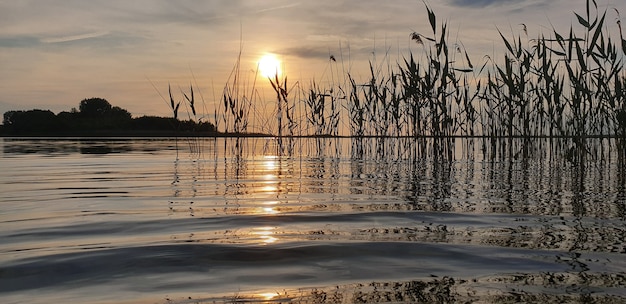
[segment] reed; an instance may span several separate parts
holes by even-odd
[[[307,125],[313,129],[313,134],[319,136],[324,135],[327,131],[327,126],[325,114],[326,103],[326,99],[331,96],[324,90],[320,89],[314,81],[313,81],[304,101],[305,107],[305,114],[307,122]]]
[[[298,87],[301,98],[298,104],[304,107],[303,111],[304,115],[302,124],[305,128],[306,134],[316,137],[333,137],[340,136],[340,121],[342,113],[342,107],[341,102],[346,100],[346,94],[344,89],[345,81],[338,81],[338,76],[334,74],[337,70],[337,60],[334,55],[330,54],[328,58],[328,63],[322,77],[319,81],[312,80],[308,88]],[[340,57],[340,63],[343,67],[343,53]],[[330,69],[330,76],[326,73]]]
[[[573,136],[580,137],[614,135],[618,134],[619,122],[615,114],[624,108],[624,89],[623,56],[610,38],[606,36],[607,31],[605,24],[607,11],[600,13],[595,2],[587,1],[587,10],[584,16],[574,13],[584,33],[580,38],[571,26],[568,36],[561,35],[554,29],[548,38],[541,36],[533,40],[534,45],[529,48],[522,47],[521,36],[510,40],[501,35],[507,51],[504,61],[504,67],[494,66],[495,73],[490,75],[489,80],[490,89],[484,93],[485,98],[501,101],[495,109],[499,121],[489,121],[490,125],[500,124],[505,126],[506,134],[493,133],[493,136]]]
[[[186,109],[187,107],[188,120],[192,122],[196,125],[201,124],[204,116],[200,116],[196,109],[196,101],[194,92],[192,84],[188,87],[190,88],[189,95],[181,89],[180,90],[187,103],[185,103]],[[201,141],[196,137],[192,138],[187,138],[189,148],[191,152],[200,155],[202,152],[202,148]],[[191,131],[194,133],[197,131],[194,127]]]
[[[580,151],[588,151],[584,138],[608,136],[626,138],[626,74],[623,69],[626,47],[618,10],[613,10],[620,39],[611,38],[608,12],[599,10],[595,1],[587,0],[585,14],[573,13],[578,25],[572,25],[566,35],[554,29],[530,39],[525,25],[521,24],[521,33],[509,36],[498,29],[499,40],[503,43],[504,55],[484,56],[480,68],[474,65],[463,43],[457,40],[451,40],[447,22],[440,22],[432,9],[425,5],[430,28],[425,33],[411,32],[408,37],[421,48],[421,54],[408,53],[396,63],[391,63],[386,52],[382,65],[370,60],[368,78],[362,82],[348,70],[338,68],[337,58],[331,54],[328,61],[332,79],[328,82],[311,82],[308,88],[297,83],[289,89],[286,77],[268,79],[276,95],[275,122],[265,129],[278,137],[281,147],[285,137],[302,136],[340,136],[344,128],[352,138],[374,137],[378,138],[403,137],[412,138],[414,142],[401,141],[407,147],[413,145],[420,151],[426,151],[426,142],[418,139],[432,137],[428,144],[432,153],[451,155],[454,141],[445,139],[456,137],[485,137],[481,148],[495,155],[495,149],[506,150],[507,142],[496,138],[574,137],[573,146]],[[240,72],[241,51],[222,94],[221,123],[227,132],[242,134],[248,130],[251,110],[254,104],[256,78],[249,92],[243,85]],[[195,118],[194,92],[192,86],[188,95],[183,94]],[[176,118],[180,103],[174,102],[170,92],[170,105]],[[395,151],[393,147],[379,145],[378,151]],[[336,76],[340,69],[344,74]]]
[[[239,54],[227,81],[222,93],[223,111],[221,115],[225,133],[231,133],[239,135],[246,133],[248,129],[251,110],[253,106],[255,93],[256,77],[248,93],[245,80],[242,80],[241,69],[241,63],[242,49],[240,48]]]
[[[286,134],[290,140],[289,144],[286,146],[288,150],[287,152],[290,156],[293,152],[293,145],[291,139],[293,139],[297,125],[294,119],[295,111],[295,105],[289,102],[289,92],[287,84],[287,76],[280,81],[277,73],[274,78],[274,79],[267,77],[277,97],[276,110],[278,138],[278,146],[281,150],[283,146],[283,129],[286,128],[288,133]],[[287,123],[283,123],[283,116],[285,117]]]

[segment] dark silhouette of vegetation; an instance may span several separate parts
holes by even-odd
[[[365,80],[357,79],[341,59],[341,54],[329,56],[327,67],[332,75],[321,85],[314,81],[308,89],[299,83],[287,88],[287,76],[268,79],[277,96],[274,108],[260,125],[249,125],[277,136],[280,144],[283,137],[304,136],[349,136],[356,139],[368,137],[450,138],[456,137],[512,138],[559,137],[626,137],[626,73],[625,69],[626,43],[618,10],[601,10],[595,1],[586,0],[586,14],[574,13],[575,19],[568,32],[562,33],[553,28],[529,38],[526,25],[522,24],[521,33],[509,37],[498,29],[497,36],[504,47],[504,56],[486,55],[480,64],[473,62],[458,35],[451,34],[448,22],[437,17],[434,11],[425,3],[430,28],[421,33],[411,32],[408,37],[418,45],[419,55],[410,51],[394,64],[386,52],[383,62],[371,61]],[[254,105],[256,74],[249,91],[241,83],[239,56],[223,95],[223,109],[219,114],[226,131],[246,132]],[[170,94],[170,105],[175,115],[180,103],[175,103]]]
[[[112,111],[112,107],[110,103],[106,100],[102,98],[88,98],[90,99],[85,99],[80,102],[79,109],[81,114],[85,116],[94,117],[103,117],[108,115]]]
[[[2,129],[0,131],[2,135],[41,136],[130,136],[136,135],[145,136],[168,136],[190,134],[196,136],[217,134],[216,127],[208,122],[181,121],[175,118],[148,116],[133,118],[128,111],[117,106],[113,106],[104,98],[89,98],[81,101],[78,110],[74,108],[69,112],[64,111],[56,115],[51,111],[38,109],[23,111],[9,111],[4,113]]]
[[[36,109],[35,110],[23,111],[9,111],[4,113],[3,122],[5,131],[10,131],[14,133],[24,133],[35,132],[42,130],[58,131],[61,126],[58,118],[52,111]]]

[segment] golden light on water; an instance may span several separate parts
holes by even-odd
[[[271,215],[275,215],[279,213],[279,212],[275,210],[271,207],[265,207],[264,209],[263,207],[264,213]]]
[[[275,193],[279,190],[278,189],[276,185],[276,182],[274,182],[270,184],[270,182],[268,182],[265,186],[261,187],[260,187],[259,191],[261,192],[268,193]]]
[[[258,295],[264,299],[264,300],[268,301],[273,299],[278,296],[281,295],[276,292],[269,292],[267,293],[262,293]]]
[[[251,234],[258,236],[261,240],[263,244],[270,244],[274,243],[278,241],[278,238],[274,237],[274,227],[260,227],[253,230],[256,230]]]
[[[258,191],[265,193],[278,193],[279,176],[277,170],[280,167],[276,160],[278,158],[275,156],[265,156],[263,161],[264,173],[265,173],[262,178],[266,181],[263,182],[264,186],[260,187]]]
[[[258,71],[261,76],[265,77],[274,78],[281,75],[281,63],[279,59],[273,54],[266,54],[259,59],[258,64]]]
[[[264,159],[265,159],[264,163],[265,169],[269,171],[273,171],[277,169],[277,163],[276,161],[277,157],[275,156],[265,156]]]
[[[261,162],[261,168],[259,168],[258,177],[262,180],[256,189],[255,194],[255,198],[261,200],[257,206],[256,205],[253,212],[258,215],[267,216],[272,216],[279,215],[281,212],[279,208],[280,202],[276,197],[280,190],[280,173],[278,173],[280,167],[280,163],[277,156],[264,156]],[[271,244],[280,241],[276,236],[276,231],[277,227],[258,227],[253,229],[250,234],[253,238],[255,242],[259,242],[264,245]]]
[[[267,202],[263,204],[268,205],[267,207],[263,207],[262,209],[264,214],[269,215],[275,215],[280,214],[280,211],[276,210],[274,206],[278,204],[278,202],[272,201],[271,202]]]

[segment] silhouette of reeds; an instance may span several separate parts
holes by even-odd
[[[224,132],[238,134],[245,133],[248,128],[250,111],[252,106],[253,87],[250,94],[246,94],[246,88],[241,79],[241,75],[240,71],[241,67],[241,50],[227,82],[223,90],[222,96],[223,106],[222,118],[224,125]]]
[[[435,138],[431,151],[451,156],[453,141],[442,139],[457,137],[484,137],[483,151],[502,148],[507,142],[497,142],[496,138],[573,137],[572,146],[582,153],[589,150],[585,143],[587,137],[626,137],[626,76],[623,69],[626,52],[626,41],[622,33],[619,11],[615,10],[619,41],[611,37],[608,11],[599,11],[596,2],[587,0],[585,14],[573,13],[580,29],[571,26],[567,34],[561,34],[555,28],[530,40],[526,24],[520,24],[522,33],[509,37],[498,28],[504,51],[503,56],[485,56],[480,69],[474,65],[462,41],[451,41],[447,22],[439,23],[433,10],[425,4],[430,28],[427,34],[411,32],[409,39],[420,47],[422,54],[417,57],[411,52],[393,65],[386,54],[382,65],[370,60],[368,79],[362,82],[344,69],[344,80],[335,80],[339,56],[328,55],[332,78],[330,85],[312,81],[307,89],[298,84],[287,88],[287,77],[268,79],[276,95],[276,123],[266,130],[278,136],[281,147],[284,137],[303,136],[339,136],[347,133],[354,138],[375,137],[379,138],[404,137],[415,139],[410,145],[416,145],[420,151],[426,151],[424,138]],[[248,129],[255,88],[254,83],[249,93],[242,83],[240,73],[241,51],[223,93],[222,121],[226,132],[245,133]],[[185,98],[194,114],[193,88]],[[170,98],[175,118],[179,105]]]
[[[295,105],[289,102],[289,91],[287,85],[287,77],[283,77],[283,81],[279,80],[278,73],[276,73],[273,78],[267,77],[277,97],[276,110],[278,138],[278,147],[283,148],[283,127],[287,128],[289,138],[292,139],[295,134],[295,132],[297,125],[294,119],[295,111]],[[293,146],[291,141],[287,146],[288,150],[287,152],[291,155],[293,152]],[[283,122],[283,115],[287,121],[285,126]]]
[[[561,35],[554,28],[549,37],[541,36],[530,41],[534,44],[530,47],[523,47],[521,36],[509,40],[500,32],[501,37],[507,50],[502,66],[495,65],[488,76],[488,87],[482,95],[487,105],[485,112],[487,117],[486,124],[490,126],[486,135],[495,136],[562,136],[575,137],[618,135],[620,126],[616,115],[624,108],[624,89],[623,56],[610,37],[606,37],[605,21],[607,12],[599,13],[595,2],[587,1],[587,9],[585,17],[575,13],[579,23],[583,28],[583,37],[578,37],[572,26],[567,36]],[[591,2],[596,13],[592,14]],[[622,50],[626,55],[626,48]]]
[[[339,101],[343,98],[336,94],[335,88],[323,89],[318,86],[315,81],[313,81],[304,99],[306,120],[307,126],[313,130],[313,136],[339,136],[339,122],[340,114]],[[338,91],[342,91],[340,86]]]

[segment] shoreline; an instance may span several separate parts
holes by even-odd
[[[336,138],[359,139],[624,139],[624,137],[619,135],[563,135],[555,136],[543,135],[525,136],[521,135],[507,136],[499,136],[477,135],[472,136],[464,135],[432,136],[434,135],[406,136],[382,136],[372,135],[362,136],[340,135],[287,135],[279,136],[271,134],[259,133],[205,133],[166,131],[159,131],[155,132],[151,131],[103,131],[101,132],[96,131],[92,132],[74,132],[46,133],[40,133],[6,134],[0,133],[0,137],[5,138],[142,138],[148,138],[150,137],[159,138],[245,138],[271,137],[272,138],[326,138],[331,139]]]

